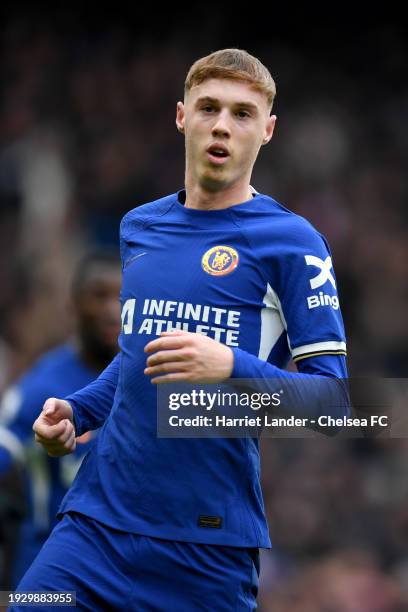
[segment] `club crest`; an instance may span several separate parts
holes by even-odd
[[[218,276],[226,275],[232,272],[237,267],[239,260],[238,252],[233,248],[228,246],[215,246],[208,250],[202,257],[202,267],[204,271],[211,275]]]

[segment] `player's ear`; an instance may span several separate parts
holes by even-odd
[[[268,119],[264,134],[264,137],[262,143],[264,145],[268,143],[271,139],[272,138],[277,118],[276,115],[271,115]]]
[[[184,133],[184,132],[185,111],[183,102],[179,101],[177,104],[176,111],[176,124],[177,128],[180,133]]]

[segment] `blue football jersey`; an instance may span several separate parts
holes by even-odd
[[[234,353],[234,378],[260,378],[277,376],[292,357],[307,374],[289,374],[304,377],[317,373],[325,376],[346,377],[345,339],[330,251],[325,239],[303,218],[291,212],[266,195],[255,193],[252,200],[221,210],[197,210],[184,207],[185,194],[184,190],[132,210],[122,220],[120,237],[123,280],[121,293],[122,323],[119,354],[96,382],[66,398],[73,404],[76,426],[79,433],[104,423],[95,446],[86,458],[71,489],[63,501],[61,512],[76,511],[92,517],[115,528],[167,539],[234,546],[269,547],[270,543],[260,487],[258,440],[251,438],[172,439],[157,437],[156,388],[144,373],[146,361],[145,345],[162,332],[180,329],[207,335],[231,347]],[[202,516],[218,519],[202,522]]]

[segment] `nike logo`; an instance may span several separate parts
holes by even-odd
[[[133,256],[126,261],[124,265],[124,268],[127,268],[129,264],[133,262],[137,259],[147,254],[147,252],[142,252],[144,253],[140,253],[134,256]]]

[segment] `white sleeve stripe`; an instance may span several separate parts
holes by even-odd
[[[291,347],[289,335],[287,333],[287,325],[280,300],[277,294],[273,288],[267,282],[267,291],[266,295],[268,298],[268,302],[264,302],[271,308],[275,308],[279,313],[283,328],[286,332],[287,341],[289,349],[291,352]]]
[[[0,426],[0,446],[6,449],[10,453],[14,460],[22,462],[24,461],[25,457],[24,447],[18,437],[6,429]]]
[[[325,351],[342,351],[346,352],[346,343],[339,341],[328,341],[324,342],[319,342],[301,346],[292,349],[292,358],[298,357],[303,354]]]
[[[280,313],[276,302],[277,296],[268,283],[267,286],[267,290],[263,300],[265,307],[261,311],[261,319],[260,342],[258,356],[259,359],[266,361],[275,345],[284,331],[284,327]]]

